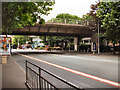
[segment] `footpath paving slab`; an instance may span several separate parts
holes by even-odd
[[[15,62],[10,56],[7,63],[8,64],[3,64],[2,67],[2,86],[3,90],[6,89],[10,89],[11,88],[16,89],[14,88],[19,89],[26,89],[27,90],[27,88],[25,84],[25,74]]]

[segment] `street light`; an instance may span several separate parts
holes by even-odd
[[[99,44],[100,40],[99,41],[100,38],[99,33],[100,35],[99,26],[99,17],[98,19],[98,54],[100,54],[100,42]],[[100,0],[97,1],[100,3]],[[99,6],[98,9],[99,11]]]
[[[99,19],[98,21],[98,54],[100,54],[100,45],[99,40],[100,42],[99,38],[100,40],[99,31]]]

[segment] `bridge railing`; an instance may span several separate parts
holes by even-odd
[[[63,87],[60,87],[59,87],[56,85],[55,84],[59,82],[57,81],[62,82],[57,85],[61,85],[60,84],[63,86],[63,84],[65,84],[69,87],[67,88],[71,88],[73,90],[83,90],[85,89],[81,89],[77,86],[69,82],[54,74],[40,67],[35,64],[33,64],[33,63],[26,60],[26,83],[27,87],[31,90],[35,90],[33,89],[38,90],[45,90],[43,89],[48,90],[61,90],[59,89]]]
[[[56,19],[52,19],[49,21],[47,22],[56,23],[61,23],[74,24],[87,25],[93,26],[96,25],[96,21],[92,20],[81,20],[67,19],[55,18]]]

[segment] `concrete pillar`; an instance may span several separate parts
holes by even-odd
[[[83,42],[84,44],[84,39]]]
[[[78,51],[78,38],[76,36],[74,39],[74,51]]]
[[[89,39],[88,43],[90,44],[91,43]]]

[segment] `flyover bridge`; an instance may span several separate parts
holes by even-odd
[[[78,37],[84,38],[85,37],[89,37],[93,36],[93,31],[95,28],[90,25],[87,24],[89,23],[83,23],[83,25],[79,24],[75,24],[61,23],[52,22],[48,22],[44,25],[36,24],[33,26],[24,26],[24,27],[17,30],[13,30],[11,34],[12,35],[34,35],[41,36],[39,35],[48,36],[68,36],[75,37],[74,40],[75,47],[75,51],[77,51],[78,43]]]
[[[66,36],[81,37],[91,37],[93,33],[93,27],[86,25],[73,24],[57,23],[47,23],[44,25],[37,24],[33,26],[26,26],[17,30],[12,31],[12,33],[10,34],[15,35],[45,35],[60,36]]]
[[[45,35],[60,36],[66,36],[81,37],[91,37],[93,33],[92,29],[93,30],[94,29],[93,26],[95,25],[95,21],[89,20],[79,20],[67,19],[55,18],[57,19],[53,19],[49,21],[44,25],[36,24],[33,26],[24,26],[24,28],[21,28],[17,30],[15,30],[11,33],[14,35]]]

